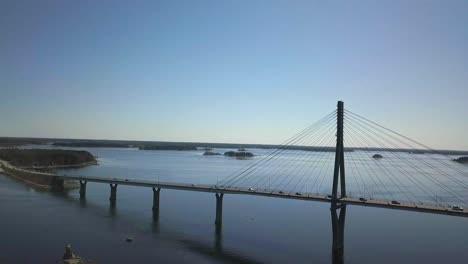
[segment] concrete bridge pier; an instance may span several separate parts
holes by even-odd
[[[86,198],[86,191],[87,181],[81,181],[80,179],[80,199],[83,200]]]
[[[152,188],[153,192],[153,205],[152,209],[153,213],[153,219],[154,221],[158,221],[159,217],[159,204],[160,192],[161,188],[154,188],[154,187]]]
[[[215,194],[216,198],[216,215],[215,224],[217,229],[220,229],[222,225],[222,205],[224,193],[217,193]]]
[[[111,182],[110,186],[111,190],[110,198],[109,199],[111,203],[112,206],[115,205],[116,201],[117,188],[118,184],[112,184]]]

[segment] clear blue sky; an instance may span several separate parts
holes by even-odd
[[[337,100],[345,100],[345,107],[433,147],[468,149],[468,1],[416,1],[274,1],[91,1],[35,1],[1,0],[0,8],[0,136],[11,136],[222,142],[263,143],[279,143],[335,108]]]

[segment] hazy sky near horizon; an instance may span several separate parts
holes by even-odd
[[[43,1],[1,0],[0,8],[0,136],[151,140],[258,143],[279,143],[333,110],[337,100],[344,100],[346,108],[435,148],[468,149],[468,5],[468,1],[417,0],[411,1],[278,1],[69,1],[65,0]]]

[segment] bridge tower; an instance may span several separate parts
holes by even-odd
[[[336,139],[337,137],[336,146],[335,162],[334,171],[332,193],[332,200],[336,202],[337,200],[346,196],[345,176],[344,155],[343,133],[344,113],[344,105],[343,101],[338,101],[337,108],[337,128]],[[338,197],[338,180],[340,183],[340,197]]]

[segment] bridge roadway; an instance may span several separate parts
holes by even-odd
[[[308,193],[301,193],[264,189],[258,189],[250,190],[250,188],[238,187],[223,187],[214,185],[198,184],[175,183],[169,182],[158,182],[142,180],[129,179],[107,178],[88,176],[80,176],[58,175],[59,178],[66,180],[74,180],[90,182],[124,185],[179,190],[215,193],[252,195],[301,200],[306,200],[332,203],[333,201],[329,195],[324,195]],[[362,201],[358,198],[347,197],[340,199],[338,203],[362,206],[368,206],[382,208],[402,210],[438,214],[451,215],[455,216],[468,217],[468,210],[464,209],[461,211],[454,210],[448,207],[432,205],[420,204],[405,202],[399,202],[399,204],[395,204],[390,201],[369,199]]]

